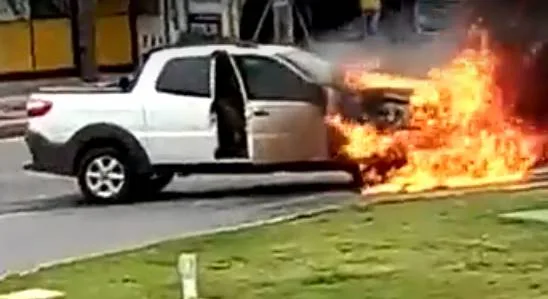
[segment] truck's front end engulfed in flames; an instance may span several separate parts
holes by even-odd
[[[503,102],[503,95],[496,81],[497,56],[487,48],[471,48],[462,50],[447,66],[430,70],[427,79],[421,80],[377,73],[349,71],[344,76],[346,86],[356,90],[384,87],[413,89],[408,102],[409,118],[403,129],[397,130],[347,119],[339,115],[330,116],[326,122],[344,139],[339,149],[340,157],[360,162],[364,177],[364,193],[424,191],[439,188],[454,188],[523,180],[533,166],[542,156],[537,135],[530,132],[520,120],[514,116]]]

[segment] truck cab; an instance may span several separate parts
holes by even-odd
[[[325,122],[330,97],[337,93],[329,83],[332,72],[329,65],[312,54],[290,46],[221,44],[168,48],[152,53],[143,66],[122,88],[110,86],[84,90],[68,89],[43,90],[31,95],[27,108],[29,123],[26,141],[32,155],[32,161],[25,166],[27,170],[76,177],[84,197],[91,201],[116,201],[132,199],[146,191],[158,191],[167,185],[176,174],[294,171],[312,171],[341,169],[357,175],[357,167],[343,163],[335,163]]]

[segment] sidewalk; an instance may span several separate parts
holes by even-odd
[[[83,82],[79,77],[65,77],[61,78],[39,79],[34,80],[14,81],[6,81],[0,82],[0,119],[4,119],[3,114],[11,111],[23,109],[25,108],[27,97],[28,99],[28,94],[36,91],[43,87],[59,86],[80,87],[96,84],[97,83],[89,83]],[[102,74],[99,82],[115,81],[121,76],[126,74]]]
[[[85,86],[90,84],[82,81],[77,77],[63,77],[61,78],[37,79],[36,80],[6,81],[0,82],[0,98],[9,96],[27,94],[35,91],[42,87],[51,86]],[[116,80],[121,76],[126,74],[102,74],[100,80],[101,81],[109,81]]]

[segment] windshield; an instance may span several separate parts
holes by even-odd
[[[302,50],[296,50],[278,54],[278,57],[290,64],[302,72],[308,77],[317,83],[330,85],[333,84],[335,71],[334,67],[328,61],[313,53]]]

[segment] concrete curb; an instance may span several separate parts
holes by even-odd
[[[27,120],[25,119],[13,119],[9,120],[4,120],[0,121],[0,139],[4,139],[22,136],[24,135],[27,129]]]
[[[401,194],[383,195],[375,196],[370,203],[379,204],[392,204],[410,201],[420,201],[444,199],[444,198],[476,194],[499,192],[504,192],[508,193],[515,192],[548,188],[548,181],[538,181],[540,182],[510,184],[505,186],[498,185],[488,186],[481,186],[472,188],[448,190],[444,190],[425,192]]]
[[[284,222],[308,218],[327,213],[338,211],[347,205],[343,203],[339,205],[330,205],[320,208],[318,208],[303,212],[299,212],[281,216],[274,217],[264,220],[253,221],[235,225],[200,231],[155,240],[146,242],[132,246],[128,246],[112,250],[109,250],[55,261],[41,264],[31,270],[13,273],[12,272],[0,273],[0,282],[10,277],[17,277],[26,276],[52,267],[70,264],[80,261],[133,251],[147,248],[165,242],[173,240],[211,235],[219,233],[234,232],[239,230],[252,228]]]
[[[128,75],[129,74],[124,72],[122,73],[109,73],[101,75],[98,82],[94,83],[88,83],[83,81],[77,77],[63,77],[47,79],[28,80],[18,81],[12,81],[0,82],[0,97],[16,96],[20,96],[39,91],[40,88],[55,86],[89,86],[106,82],[110,82],[117,81],[119,77]]]
[[[27,118],[27,111],[24,109],[19,109],[15,110],[5,110],[2,112],[0,112],[0,121],[5,120],[23,119]]]

